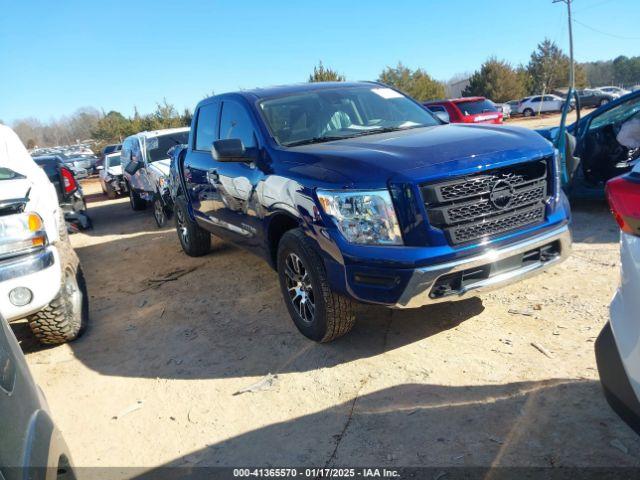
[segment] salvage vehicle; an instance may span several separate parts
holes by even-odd
[[[0,313],[8,321],[26,318],[32,331],[39,341],[46,344],[55,344],[67,342],[80,336],[86,328],[88,320],[88,297],[80,262],[70,243],[56,191],[46,174],[32,159],[15,133],[8,127],[0,125]],[[62,174],[61,184],[72,181],[72,177]]]
[[[638,325],[640,304],[640,163],[631,172],[609,181],[606,187],[607,198],[613,215],[620,227],[621,281],[610,305],[610,319],[598,336],[595,346],[597,364],[601,383],[610,406],[640,435],[640,332]],[[640,137],[635,145],[640,146]]]
[[[593,90],[598,90],[607,93],[615,95],[617,97],[623,96],[629,93],[631,93],[631,90],[629,90],[614,86],[605,86],[601,87],[598,87]]]
[[[206,98],[197,105],[187,146],[175,154],[170,182],[179,242],[189,256],[207,255],[211,247],[211,234],[230,240],[265,258],[278,272],[281,291],[291,318],[299,330],[310,339],[324,343],[345,334],[353,327],[357,302],[400,308],[415,308],[438,302],[456,300],[528,277],[564,260],[570,252],[569,205],[561,188],[556,156],[552,144],[530,129],[492,125],[445,124],[414,100],[380,82],[338,83],[326,82],[243,91]]]
[[[610,93],[593,89],[584,89],[582,90],[578,90],[577,93],[580,103],[580,107],[596,107],[604,105],[615,99],[620,96]]]
[[[112,153],[116,153],[121,151],[122,145],[123,144],[109,144],[111,145],[106,145],[102,150],[99,158],[97,162],[96,163],[96,169],[101,166],[105,166],[104,165],[105,156]]]
[[[0,417],[4,426],[0,431],[0,477],[4,480],[40,479],[75,480],[76,477],[68,447],[62,435],[53,422],[45,397],[31,375],[23,353],[14,334],[5,319],[0,315],[0,398]]]
[[[97,167],[99,173],[98,174],[101,186],[102,192],[112,199],[119,195],[126,193],[127,189],[126,183],[124,180],[121,162],[121,156],[120,152],[105,155],[104,161],[103,165]]]
[[[484,97],[463,97],[449,100],[436,100],[427,102],[422,104],[442,119],[451,123],[490,123],[499,124],[503,122],[503,113],[498,109],[494,103]],[[445,112],[448,117],[438,115],[440,112]]]
[[[56,191],[58,198],[58,202],[63,214],[67,227],[70,232],[89,229],[93,226],[87,211],[87,208],[82,188],[75,173],[68,168],[61,160],[59,156],[37,156],[32,157],[36,164],[42,168],[53,185]]]
[[[577,121],[565,127],[568,108],[564,108],[560,127],[535,130],[554,143],[561,156],[561,174],[563,187],[571,198],[604,198],[604,185],[610,179],[629,172],[640,160],[640,148],[625,145],[619,141],[627,126],[640,122],[640,90],[609,102],[586,115],[581,117],[579,109]]]
[[[170,162],[169,151],[172,147],[186,143],[189,136],[189,127],[143,132],[127,137],[124,141],[120,152],[123,172],[126,187],[129,193],[131,208],[136,211],[146,209],[148,204],[152,204],[154,217],[158,227],[163,227],[172,214],[173,210],[173,202],[168,192],[167,182]]]
[[[84,169],[90,174],[96,173],[96,166],[98,159],[95,155],[91,154],[79,154],[73,153],[66,156],[64,162],[68,164],[73,164],[74,167],[80,169]]]

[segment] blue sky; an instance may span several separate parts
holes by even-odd
[[[474,70],[491,54],[515,63],[526,63],[532,50],[546,35],[568,50],[566,7],[548,0],[433,0],[359,1],[333,0],[311,1],[277,0],[245,1],[189,0],[175,1],[127,0],[65,0],[60,2],[33,0],[3,0],[0,21],[0,118],[6,122],[25,117],[35,117],[45,121],[89,105],[130,115],[135,104],[142,113],[150,112],[164,97],[179,108],[192,107],[205,95],[243,88],[304,81],[319,59],[353,80],[375,79],[383,68],[401,61],[412,68],[421,67],[443,81],[457,73]],[[576,60],[608,59],[620,55],[640,55],[639,0],[574,0],[575,19],[605,33],[599,33],[576,23],[574,30]]]

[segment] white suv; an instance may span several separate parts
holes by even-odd
[[[55,344],[67,342],[80,336],[86,327],[88,319],[88,297],[81,267],[77,256],[70,244],[55,190],[45,173],[33,160],[15,133],[8,127],[0,125],[0,313],[8,322],[26,317],[34,334],[42,343]]]
[[[538,96],[533,96],[522,99],[518,106],[518,112],[526,117],[536,115],[539,113],[562,111],[565,101],[565,99],[556,95],[536,95]]]

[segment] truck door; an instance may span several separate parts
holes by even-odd
[[[184,175],[187,191],[187,195],[197,218],[202,221],[208,221],[204,226],[209,229],[210,225],[214,220],[215,203],[221,201],[214,183],[209,181],[211,175],[210,171],[214,168],[214,161],[211,154],[212,144],[218,137],[220,104],[219,100],[199,106],[200,107],[195,114],[194,130],[192,134],[192,143],[188,149],[184,164]]]
[[[133,189],[139,192],[143,192],[147,190],[145,187],[146,185],[145,179],[146,173],[146,163],[144,163],[143,153],[139,137],[132,137],[129,139],[130,155],[131,162],[142,162],[140,168],[131,176],[130,183]]]
[[[253,246],[261,245],[262,223],[256,210],[255,189],[258,183],[265,175],[255,162],[222,162],[214,161],[213,171],[209,172],[209,181],[214,184],[220,200],[213,205],[215,209],[214,215],[219,225],[226,230],[226,234],[235,242]],[[240,139],[247,151],[258,152],[259,148],[257,130],[250,114],[246,107],[238,101],[224,99],[221,109],[219,139]]]

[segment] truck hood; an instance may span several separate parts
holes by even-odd
[[[122,166],[118,165],[120,166],[113,166],[108,168],[107,171],[108,174],[114,176],[123,175]]]
[[[26,198],[31,188],[31,183],[28,179],[25,178],[21,179],[4,180],[0,181],[0,202],[8,200]]]
[[[151,163],[150,165],[151,167],[156,169],[157,170],[165,176],[169,176],[170,170],[170,160],[168,159],[163,159]]]
[[[327,170],[338,172],[358,183],[383,184],[390,180],[407,181],[418,181],[465,171],[474,171],[552,154],[553,146],[536,132],[525,128],[504,126],[452,124],[386,133],[296,147],[288,150],[301,154],[305,161]]]

